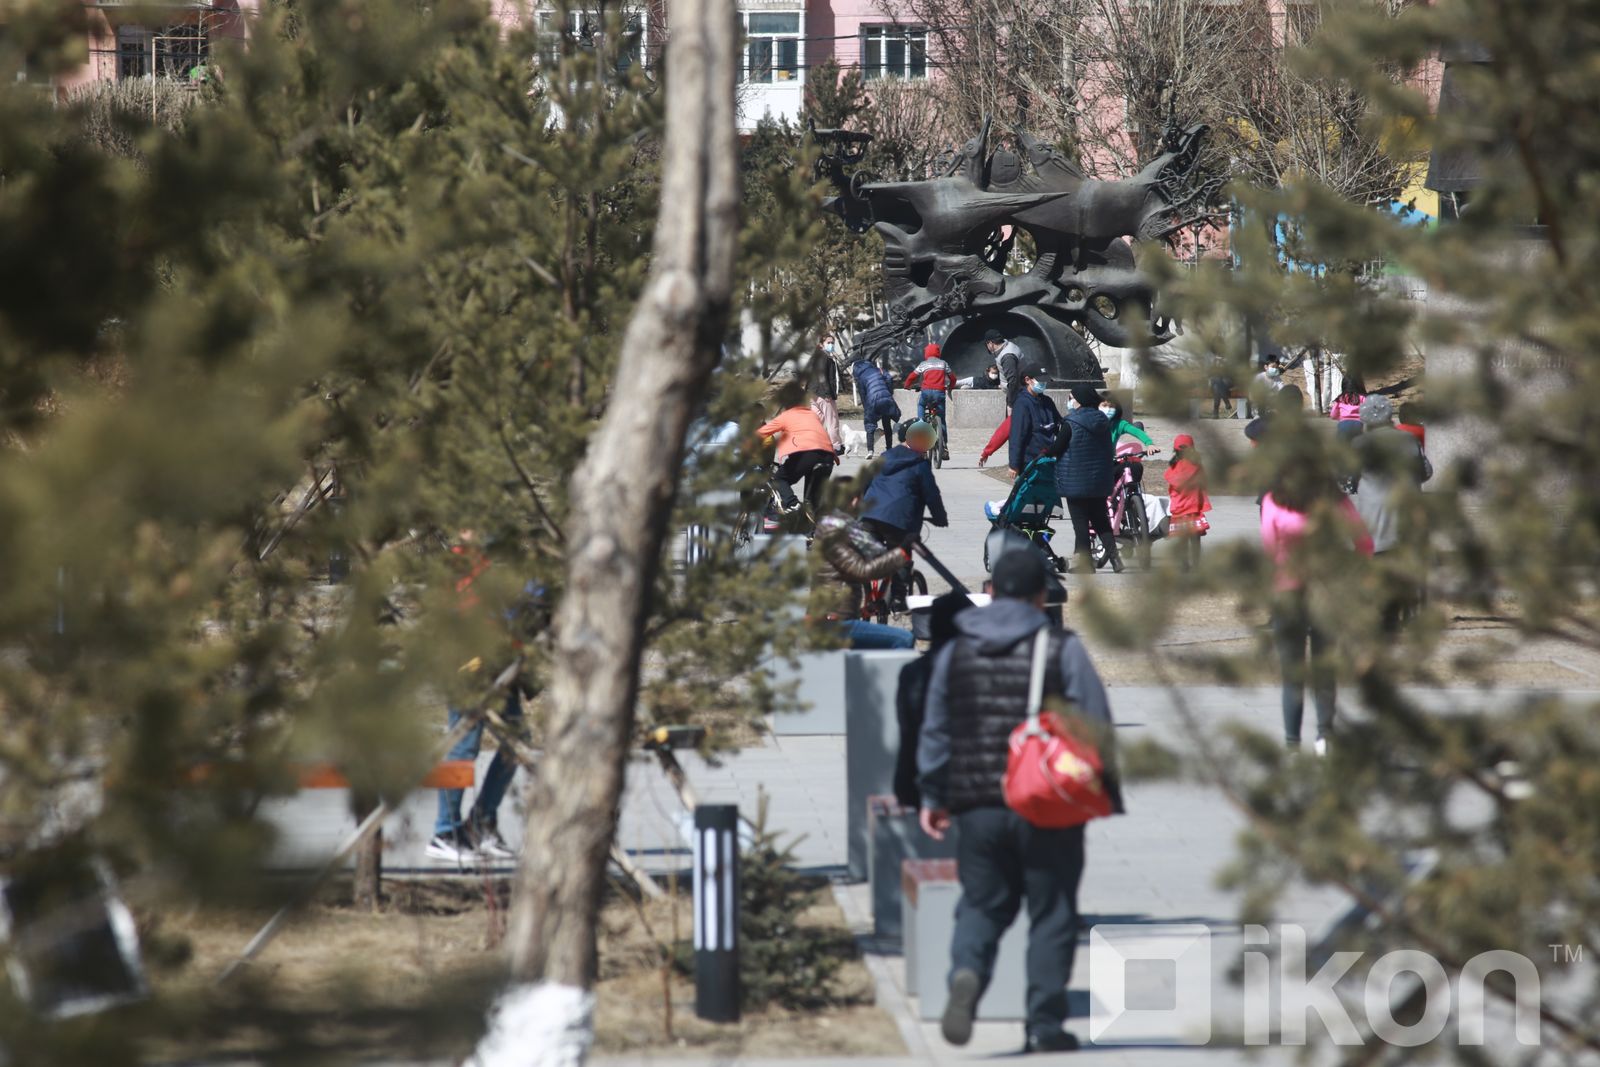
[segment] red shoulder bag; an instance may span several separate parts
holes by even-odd
[[[1055,712],[1042,712],[1044,681],[1050,642],[1048,628],[1042,628],[1036,635],[1031,667],[1027,720],[1013,730],[1003,788],[1006,804],[1036,828],[1069,828],[1112,813],[1111,801],[1102,781],[1103,761],[1095,745],[1072,735]]]

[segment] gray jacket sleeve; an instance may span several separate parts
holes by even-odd
[[[945,799],[945,784],[950,756],[949,714],[947,705],[949,668],[954,646],[953,641],[937,653],[928,685],[923,726],[918,745],[917,763],[924,808],[941,809]]]
[[[1103,778],[1115,813],[1125,812],[1115,754],[1115,725],[1105,687],[1082,642],[1076,635],[1069,634],[1063,642],[1060,666],[1066,689],[1066,697],[1090,720],[1104,728],[1108,742],[1101,747]]]

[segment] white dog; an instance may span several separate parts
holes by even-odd
[[[867,437],[864,429],[847,426],[840,426],[840,433],[844,448],[844,455],[848,456],[865,454],[867,446]]]

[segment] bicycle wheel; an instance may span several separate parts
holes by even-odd
[[[928,595],[928,584],[926,578],[920,571],[912,568],[909,578],[909,585],[913,595],[924,596]]]
[[[933,466],[937,469],[942,468],[944,448],[942,419],[936,414],[931,417],[931,423],[934,433],[934,443],[932,451]]]
[[[1126,498],[1123,522],[1123,531],[1132,543],[1138,564],[1142,569],[1149,570],[1151,565],[1151,540],[1149,535],[1147,517],[1142,494],[1132,493]]]

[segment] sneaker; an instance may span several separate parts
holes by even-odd
[[[428,844],[425,851],[427,857],[463,865],[471,863],[476,855],[474,848],[465,840],[460,831],[444,835],[435,835]]]
[[[1125,571],[1125,565],[1119,555],[1110,557],[1110,563],[1114,573],[1120,574]]]
[[[782,501],[779,508],[780,513],[786,515],[794,514],[800,510],[804,503],[800,499],[796,498],[795,499]]]
[[[1328,743],[1326,737],[1317,737],[1314,742],[1313,749],[1316,756],[1321,757],[1326,757],[1328,750]]]
[[[1026,1036],[1025,1053],[1040,1053],[1077,1051],[1080,1047],[1079,1039],[1070,1032],[1063,1029],[1031,1032]]]
[[[979,976],[972,970],[963,968],[955,972],[950,979],[948,998],[941,1022],[941,1034],[948,1043],[955,1046],[965,1046],[971,1039],[977,1004],[980,994]]]
[[[478,829],[475,835],[476,854],[481,857],[494,860],[508,860],[516,858],[516,854],[507,844],[495,826],[485,826]]]

